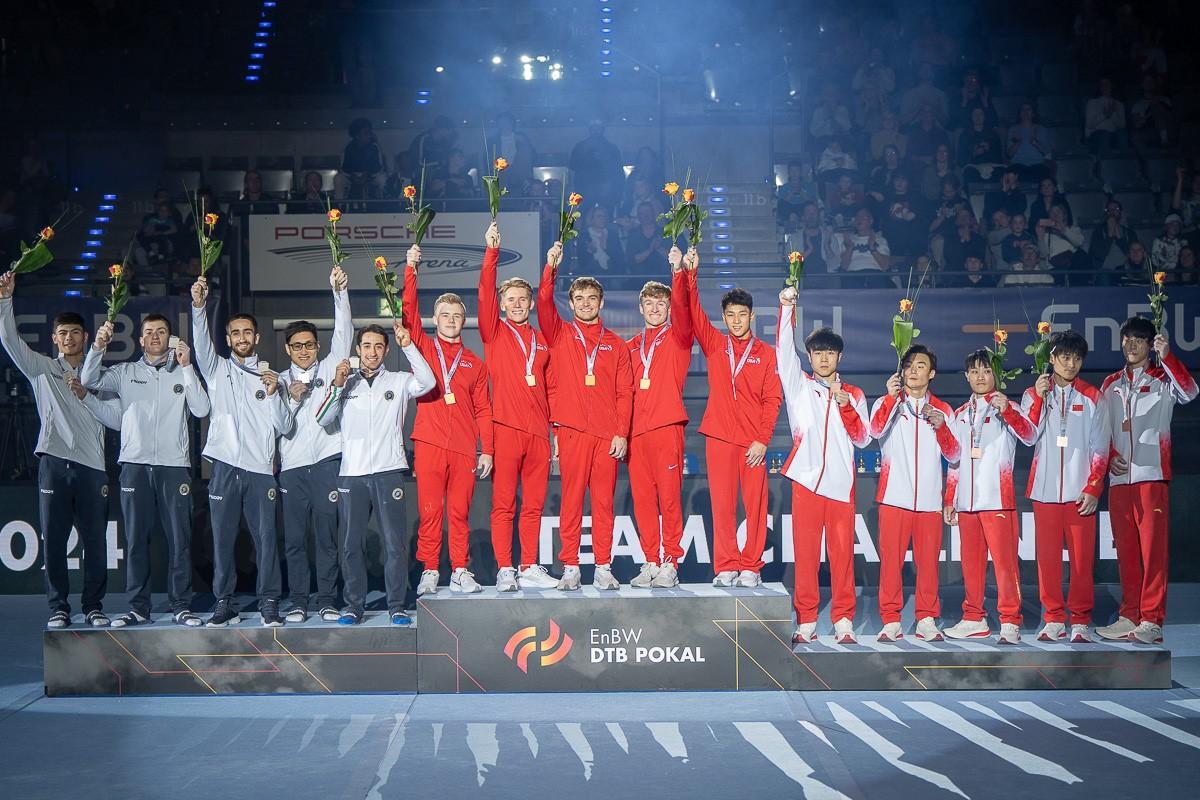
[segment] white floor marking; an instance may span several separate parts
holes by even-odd
[[[931,720],[1022,770],[1028,774],[1045,776],[1069,784],[1083,781],[1056,763],[1035,754],[1007,744],[985,729],[968,721],[956,712],[929,701],[905,701],[906,705]]]
[[[1173,704],[1177,705],[1189,710],[1200,713],[1200,699],[1187,699],[1183,700],[1173,700],[1167,701]]]
[[[388,744],[376,770],[376,780],[364,800],[382,800],[381,788],[387,784],[392,770],[398,761],[406,739],[404,732],[404,725],[406,718],[406,713],[394,714],[395,721],[388,740]]]
[[[529,723],[521,723],[520,728],[528,744],[532,756],[536,759],[539,751],[539,743]]]
[[[436,722],[431,724],[433,741],[433,756],[437,757],[440,746],[440,740],[442,736],[444,723]]]
[[[594,755],[591,746],[582,730],[582,725],[578,723],[556,723],[556,727],[579,759],[584,769],[585,780],[590,780],[594,759]]]
[[[903,722],[895,713],[876,701],[863,701],[864,705],[895,723],[906,727],[910,727],[907,723]]]
[[[338,752],[339,758],[343,758],[365,735],[370,723],[374,718],[374,714],[353,714],[340,733],[338,744]]]
[[[865,722],[836,703],[829,702],[827,705],[836,722],[900,771],[965,798],[969,797],[958,788],[949,777],[936,771],[902,761],[906,751],[879,734]],[[881,708],[881,713],[894,718],[893,713]],[[874,701],[866,701],[866,705],[871,705]]]
[[[818,738],[827,746],[836,751],[836,749],[831,743],[822,729],[813,722],[806,720],[800,720],[800,725]]]
[[[605,725],[620,748],[627,754],[629,754],[629,743],[620,723],[610,722]]]
[[[1002,717],[998,712],[979,703],[974,701],[959,701],[962,705],[985,715],[1002,723],[1009,725],[1018,730],[1022,730],[1019,726],[1012,722]]]
[[[1048,711],[1029,701],[1002,701],[1004,705],[1008,706],[1019,712],[1027,715],[1063,732],[1108,750],[1118,755],[1140,763],[1152,761],[1153,760],[1133,751],[1107,741],[1088,736],[1077,731],[1075,724]]]
[[[1149,716],[1111,701],[1083,701],[1088,705],[1128,721],[1192,748],[1200,749],[1200,737],[1161,722]]]
[[[812,777],[814,769],[797,754],[774,724],[767,722],[735,722],[734,726],[747,742],[784,774],[802,788],[806,800],[850,800],[844,794]]]
[[[478,785],[483,786],[485,779],[485,774],[489,768],[495,767],[498,759],[499,747],[496,731],[497,727],[496,723],[467,723],[467,744],[473,755],[476,764]]]
[[[264,744],[268,746],[279,733],[290,719],[290,717],[285,717],[285,718],[278,720],[269,733]]]
[[[325,720],[325,716],[319,716],[313,719],[301,740],[298,752],[303,752],[311,742],[314,737],[316,732]]]
[[[652,736],[665,751],[672,757],[687,760],[688,754],[678,723],[668,722],[649,722],[644,723]]]

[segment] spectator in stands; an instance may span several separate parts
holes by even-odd
[[[156,205],[154,213],[146,215],[142,221],[135,249],[135,258],[138,263],[144,266],[152,264],[168,264],[174,260],[176,240],[179,230],[170,203],[163,202]]]
[[[524,133],[516,129],[515,119],[511,113],[503,111],[496,115],[494,128],[486,141],[485,164],[491,165],[495,158],[502,157],[509,162],[504,178],[513,188],[509,190],[521,194],[526,193],[526,184],[534,178],[533,169],[537,164],[537,152],[529,137]],[[490,165],[485,172],[491,174]]]
[[[786,238],[788,253],[795,249],[804,255],[806,272],[828,273],[833,271],[832,265],[838,263],[832,254],[832,243],[835,235],[830,227],[822,224],[819,204],[813,199],[804,203],[801,209],[798,229]]]
[[[879,161],[883,156],[884,149],[889,146],[895,146],[902,160],[906,154],[908,137],[899,130],[898,119],[894,113],[889,110],[884,113],[881,119],[879,131],[872,133],[870,137],[870,156],[873,161]]]
[[[1029,230],[1027,216],[1023,213],[1013,214],[1009,219],[1009,235],[1002,241],[1001,254],[1004,264],[1011,265],[1022,260],[1024,248],[1028,245],[1037,246],[1036,236]]]
[[[988,127],[994,127],[996,123],[996,116],[990,102],[990,91],[988,87],[982,84],[978,70],[971,67],[964,72],[959,94],[959,101],[949,127],[954,130],[971,128],[973,112],[977,109],[983,111],[985,123]]]
[[[599,276],[624,274],[626,265],[618,230],[609,223],[609,212],[604,206],[596,205],[587,214],[586,225],[578,238],[579,274]]]
[[[630,201],[629,207],[631,216],[636,213],[637,203],[642,200],[635,201],[633,197],[634,185],[639,180],[645,180],[650,188],[650,193],[655,196],[656,201],[662,197],[661,189],[665,181],[662,165],[658,155],[652,148],[644,146],[639,148],[635,157],[632,170],[624,179],[623,192],[623,200]]]
[[[873,214],[863,207],[854,216],[855,232],[845,232],[833,238],[831,245],[831,254],[836,260],[838,271],[852,274],[853,278],[843,279],[843,285],[853,288],[889,288],[895,283],[884,274],[890,269],[890,250],[885,236],[875,230]]]
[[[974,252],[964,258],[963,275],[955,279],[954,285],[960,288],[995,288],[998,284],[997,278],[984,272],[984,258]]]
[[[1171,100],[1160,92],[1158,79],[1148,75],[1142,79],[1142,97],[1130,108],[1130,136],[1133,144],[1139,151],[1159,147],[1165,148],[1170,146],[1173,139],[1176,124]]]
[[[1011,263],[1011,272],[1003,276],[1000,281],[1000,286],[1005,287],[1017,285],[1054,285],[1054,279],[1050,273],[1050,265],[1042,259],[1039,249],[1032,241],[1022,242],[1018,259]]]
[[[414,182],[419,183],[422,170],[429,176],[435,175],[444,170],[449,158],[450,152],[455,146],[458,134],[451,119],[444,115],[439,115],[434,120],[432,127],[416,136],[408,149],[407,162],[412,169]]]
[[[1113,277],[1119,282],[1125,284],[1144,284],[1150,279],[1150,275],[1153,271],[1150,257],[1143,243],[1139,241],[1131,243],[1126,261],[1122,266],[1118,275]]]
[[[941,186],[943,181],[950,177],[958,177],[958,172],[953,161],[949,144],[945,143],[937,146],[932,163],[925,167],[922,177],[921,186],[921,191],[924,197],[931,202],[937,200],[941,193]]]
[[[982,266],[986,258],[986,241],[979,235],[977,220],[968,208],[962,206],[956,213],[954,221],[954,231],[943,237],[941,266],[943,272],[952,276],[956,273],[965,273],[967,259],[971,257],[977,258]],[[946,285],[962,285],[961,281],[952,277]]]
[[[323,189],[324,179],[321,173],[316,171],[310,171],[305,174],[302,186],[297,190],[293,192],[287,208],[288,213],[320,214],[325,212],[327,203],[332,204],[330,194]]]
[[[865,138],[881,130],[884,116],[890,111],[887,98],[878,87],[872,85],[866,87],[857,95],[855,106],[855,125],[857,129]]]
[[[941,124],[948,120],[948,106],[946,94],[934,85],[934,69],[929,63],[922,63],[918,69],[918,84],[904,93],[900,105],[900,123],[906,126],[916,123],[921,112],[927,107],[933,110],[935,121]]]
[[[1050,216],[1038,222],[1035,230],[1041,255],[1054,270],[1089,270],[1091,265],[1084,247],[1085,237],[1081,230],[1068,221],[1068,210],[1064,205],[1054,204],[1050,209]]]
[[[658,270],[666,260],[669,243],[663,236],[656,219],[657,213],[656,206],[648,202],[643,202],[638,206],[636,217],[638,225],[628,233],[625,249],[628,255],[629,267],[632,272],[649,273]]]
[[[866,207],[866,198],[861,186],[854,184],[853,180],[849,174],[843,173],[838,179],[836,187],[828,193],[826,210],[831,223],[835,228],[849,227],[858,211]]]
[[[818,197],[817,187],[811,181],[806,179],[807,168],[801,160],[793,159],[788,162],[787,168],[788,176],[787,182],[777,190],[777,218],[781,224],[786,221],[791,213],[796,212],[803,213],[803,207],[811,201],[816,201]]]
[[[1196,256],[1194,248],[1190,244],[1186,244],[1180,249],[1177,270],[1177,277],[1175,282],[1191,285],[1196,284],[1200,278],[1196,269]]]
[[[1150,259],[1154,270],[1174,270],[1178,265],[1180,251],[1185,243],[1180,237],[1182,225],[1182,219],[1176,212],[1167,215],[1164,221],[1164,229],[1162,234],[1154,239],[1150,253]]]
[[[894,269],[905,269],[917,258],[928,253],[928,225],[925,219],[925,202],[916,192],[910,191],[909,179],[906,173],[898,170],[894,175],[886,198],[880,205],[880,229],[888,241]]]
[[[931,237],[935,236],[948,237],[954,233],[959,211],[965,209],[970,213],[970,206],[968,201],[961,191],[961,185],[957,178],[951,176],[942,181],[941,194],[934,206],[933,214],[928,227],[928,231]],[[941,258],[935,255],[935,260],[942,264]]]
[[[887,63],[882,50],[879,46],[873,46],[869,49],[867,59],[858,67],[852,80],[851,87],[854,92],[860,93],[871,87],[877,88],[882,95],[885,102],[895,90],[896,82],[894,70]]]
[[[989,270],[1005,270],[1010,267],[1003,254],[1004,244],[1011,235],[1011,221],[1006,211],[998,208],[993,214],[990,220],[990,226],[986,232],[987,252],[987,258],[986,265]]]
[[[1167,56],[1162,46],[1163,32],[1160,28],[1144,25],[1141,31],[1141,37],[1133,49],[1133,62],[1135,67],[1143,77],[1153,77],[1157,82],[1166,77],[1168,72]]]
[[[877,203],[882,203],[886,195],[891,192],[894,176],[901,171],[901,159],[898,149],[891,144],[884,148],[882,163],[873,168],[867,182],[868,195]]]
[[[1011,168],[1015,168],[1022,181],[1037,181],[1049,174],[1048,161],[1051,155],[1050,135],[1045,128],[1036,122],[1033,104],[1026,102],[1020,108],[1017,122],[1008,129],[1008,142],[1007,157]]]
[[[615,224],[627,234],[639,225],[638,216],[638,209],[644,204],[650,205],[653,209],[656,216],[664,211],[666,207],[662,199],[661,185],[653,185],[645,175],[631,175],[631,190],[618,210]]]
[[[1004,157],[1001,143],[993,125],[987,123],[985,110],[976,106],[970,111],[969,122],[959,136],[957,162],[962,168],[962,177],[965,184],[991,180],[996,168],[1003,165]]]
[[[832,139],[848,136],[853,128],[849,112],[841,100],[837,88],[830,83],[822,90],[820,102],[813,112],[809,128],[814,150],[819,151],[825,149]]]
[[[994,211],[1001,208],[1008,213],[1010,220],[1018,214],[1025,215],[1027,210],[1027,200],[1025,194],[1019,186],[1019,178],[1017,172],[1010,168],[1006,168],[1001,177],[1001,188],[997,191],[990,192],[985,195],[984,216],[989,219]]]
[[[1031,203],[1029,211],[1029,222],[1032,227],[1036,228],[1042,220],[1049,218],[1051,208],[1055,205],[1060,205],[1065,209],[1067,225],[1074,225],[1074,220],[1070,205],[1065,196],[1058,188],[1053,178],[1046,177],[1039,180],[1038,197]]]
[[[845,144],[843,138],[838,135],[827,139],[827,144],[821,154],[816,168],[817,180],[822,183],[835,182],[845,175],[852,176],[857,172],[858,166],[853,156],[845,150]]]
[[[171,214],[177,225],[182,228],[183,224],[183,217],[178,207],[173,201],[170,192],[166,189],[161,187],[156,189],[153,195],[153,205],[156,209],[160,204],[167,204],[170,210]]]
[[[1184,230],[1191,234],[1200,224],[1200,170],[1191,176],[1190,189],[1185,198],[1184,184],[1188,169],[1180,165],[1176,170],[1176,181],[1172,198],[1171,211],[1181,216],[1184,226]]]
[[[431,191],[430,196],[435,198],[454,199],[472,198],[478,196],[478,188],[473,177],[467,170],[465,153],[459,148],[452,148],[448,154],[445,168],[431,183]]]
[[[1084,135],[1090,151],[1096,162],[1096,171],[1098,175],[1100,161],[1122,147],[1126,128],[1125,109],[1123,104],[1113,96],[1113,86],[1110,78],[1102,78],[1099,82],[1099,95],[1088,100],[1086,105]]]
[[[1115,199],[1110,199],[1106,205],[1104,218],[1093,231],[1088,252],[1094,269],[1098,271],[1111,271],[1119,269],[1127,260],[1130,245],[1138,240],[1136,232],[1130,227],[1122,223],[1123,210],[1121,204]]]
[[[249,169],[244,173],[243,184],[243,189],[239,197],[239,201],[253,203],[267,200],[268,198],[263,191],[261,174],[257,170]]]
[[[619,202],[623,189],[625,176],[623,170],[620,150],[606,138],[604,123],[594,119],[589,125],[587,137],[575,144],[570,157],[569,166],[572,174],[573,190],[583,195],[586,203],[596,203],[610,208]]]
[[[387,179],[386,162],[378,144],[370,121],[365,118],[356,118],[350,124],[348,131],[351,140],[345,146],[340,170],[335,176],[335,194],[338,200],[343,200],[352,195],[356,199],[376,199],[381,196]]]
[[[919,114],[917,123],[908,130],[908,158],[912,161],[924,164],[932,163],[938,147],[942,145],[950,146],[950,140],[948,135],[935,118],[933,108],[925,105]]]

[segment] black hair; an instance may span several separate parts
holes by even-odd
[[[58,314],[54,319],[52,325],[52,330],[56,330],[60,326],[78,326],[87,334],[87,329],[83,317],[79,314],[75,312],[66,311]]]
[[[722,313],[731,305],[741,305],[753,310],[754,307],[752,295],[747,291],[741,288],[734,288],[724,294],[721,301]]]
[[[1080,334],[1073,330],[1055,332],[1049,337],[1050,351],[1052,355],[1076,355],[1083,359],[1088,355],[1089,349],[1087,340]]]
[[[820,351],[833,351],[841,354],[844,350],[844,339],[829,327],[823,327],[813,331],[807,336],[804,343],[806,351],[810,353]]]
[[[173,335],[173,327],[169,318],[161,314],[156,313],[146,314],[141,321],[139,327],[139,336],[144,333],[146,324],[152,322],[164,322],[167,328],[168,336]]]
[[[968,354],[965,359],[964,364],[964,371],[968,371],[978,365],[982,365],[991,367],[991,353],[985,348],[980,348]]]
[[[1155,329],[1151,321],[1143,317],[1131,317],[1123,323],[1120,329],[1120,336],[1123,338],[1127,337],[1144,339],[1149,342],[1153,341],[1156,335]]]
[[[309,333],[316,339],[318,339],[318,333],[315,325],[305,320],[300,320],[289,323],[285,328],[283,332],[283,337],[286,344],[290,343],[291,337],[299,333],[305,332]]]
[[[356,346],[360,346],[364,335],[369,333],[381,335],[384,339],[385,347],[389,344],[389,338],[388,333],[381,325],[375,324],[368,324],[356,332],[355,341]]]
[[[227,327],[237,320],[248,320],[252,325],[257,334],[259,327],[256,319],[253,315],[246,313],[238,313],[231,316],[227,322]]]
[[[931,370],[937,371],[937,356],[923,344],[912,344],[905,352],[901,360],[901,369],[907,369],[911,362],[913,357],[917,355],[925,355],[930,361]]]

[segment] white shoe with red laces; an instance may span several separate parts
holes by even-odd
[[[889,642],[896,641],[903,638],[903,630],[899,621],[885,624],[878,635],[878,640],[884,642]]]
[[[836,644],[857,644],[853,629],[853,625],[852,621],[846,618],[842,618],[835,623],[834,628],[834,635]]]
[[[1052,642],[1062,639],[1066,636],[1066,627],[1064,623],[1058,622],[1047,622],[1036,638],[1040,641]]]
[[[1149,621],[1143,621],[1129,634],[1129,639],[1138,643],[1150,645],[1159,644],[1163,643],[1162,627]]]
[[[916,636],[925,641],[943,641],[943,636],[942,631],[938,629],[936,621],[933,617],[925,617],[918,621],[916,628]]]
[[[796,627],[792,639],[793,644],[807,644],[816,642],[816,622],[810,622],[806,623],[802,623]]]

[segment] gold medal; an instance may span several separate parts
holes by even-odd
[[[446,405],[454,405],[456,402],[455,394],[452,392],[446,392],[444,395],[444,400]]]
[[[1056,438],[1057,447],[1062,448],[1066,448],[1068,444],[1068,437],[1064,435],[1061,435]]]
[[[527,374],[525,377],[526,383],[530,386],[536,386],[536,377],[532,374]]]
[[[596,376],[593,374],[587,374],[585,377],[585,386],[596,386]]]
[[[973,459],[977,459],[981,458],[982,454],[982,448],[978,447],[972,447],[970,451],[970,457]]]
[[[1121,431],[1126,432],[1131,432],[1131,421],[1128,417],[1122,423]]]
[[[648,390],[650,387],[650,378],[642,378],[640,381],[640,390]]]

